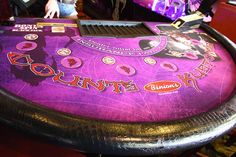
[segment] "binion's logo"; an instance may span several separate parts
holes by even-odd
[[[178,90],[181,86],[182,85],[178,82],[174,81],[169,81],[165,80],[163,81],[151,82],[145,85],[144,88],[145,90],[153,92],[161,93],[165,93],[174,91]]]

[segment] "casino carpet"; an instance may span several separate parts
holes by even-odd
[[[52,143],[53,142],[48,142],[41,138],[32,136],[33,135],[27,135],[20,131],[0,125],[0,156],[5,157],[98,157],[99,155],[88,154],[84,154],[74,150],[62,147]],[[211,143],[204,146],[200,148],[190,150],[180,153],[175,153],[163,155],[156,155],[152,157],[236,157],[236,128],[234,130],[220,138],[217,139]],[[110,155],[101,155],[107,157],[115,157]]]

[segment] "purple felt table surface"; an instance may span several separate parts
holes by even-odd
[[[235,88],[236,72],[235,64],[228,52],[216,41],[200,30],[186,31],[183,36],[173,31],[168,31],[148,37],[124,38],[88,37],[81,37],[77,27],[65,27],[65,33],[53,32],[51,26],[45,26],[42,28],[35,28],[35,23],[40,22],[75,23],[74,21],[67,20],[27,19],[17,19],[16,25],[11,27],[0,27],[3,31],[0,35],[0,87],[36,105],[39,105],[60,112],[96,119],[126,122],[158,122],[183,119],[209,111],[219,106],[229,98]],[[82,63],[78,68],[67,68],[61,62],[66,56],[58,55],[57,50],[63,48],[67,48],[71,50],[70,56],[79,58]],[[31,50],[31,44],[25,45],[26,49],[17,49],[16,44],[27,41],[24,36],[32,33],[37,34],[39,38],[31,42],[37,43],[37,47]],[[146,25],[155,32],[162,32],[156,28],[159,23],[148,23],[147,21]],[[111,64],[106,64],[102,61],[104,57],[111,57],[115,59],[115,63]],[[148,57],[156,61],[154,64],[148,64],[143,60]],[[68,64],[76,64],[76,60],[68,60]],[[135,69],[135,73],[131,75],[124,75],[134,71]],[[154,46],[149,43],[154,40]],[[125,70],[120,73],[117,69]],[[144,46],[150,46],[146,50]]]

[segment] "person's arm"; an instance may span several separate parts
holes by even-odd
[[[205,15],[206,13],[210,12],[212,8],[210,7],[218,0],[203,0],[200,5],[197,11],[199,11],[203,14]]]
[[[45,14],[44,18],[53,18],[55,14],[57,15],[55,16],[59,18],[60,14],[59,7],[57,3],[57,0],[48,0],[47,5],[46,3],[45,8],[46,16]]]

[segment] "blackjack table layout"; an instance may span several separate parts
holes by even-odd
[[[0,26],[0,122],[32,134],[42,136],[59,144],[85,152],[105,154],[126,155],[149,155],[169,152],[196,147],[207,143],[236,126],[236,98],[235,93],[236,81],[236,68],[235,63],[236,49],[235,44],[218,32],[207,25],[202,24],[200,28],[186,28],[176,29],[169,24],[163,23],[149,22],[110,21],[51,19],[29,18],[17,18],[14,26]]]

